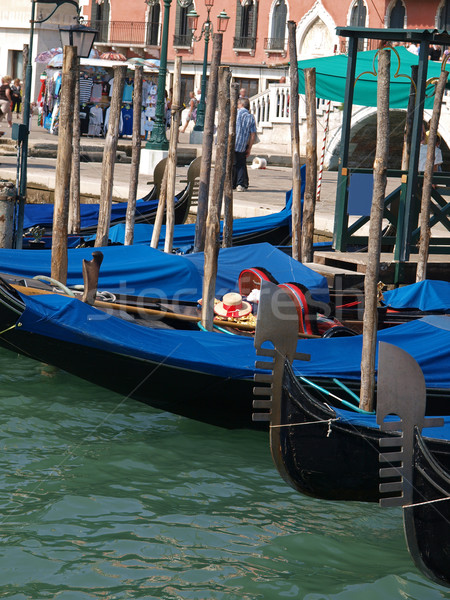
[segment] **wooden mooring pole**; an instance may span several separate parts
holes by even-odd
[[[390,81],[390,52],[387,48],[378,54],[377,114],[377,131],[376,154],[374,164],[374,185],[369,227],[368,256],[364,287],[365,291],[365,307],[363,321],[363,336],[361,366],[360,408],[367,411],[372,411],[374,404],[375,374],[375,360],[378,317],[377,313],[379,265],[381,248],[381,232],[387,176],[387,164],[389,153],[389,103]]]
[[[175,208],[174,204],[177,156],[178,134],[181,117],[180,105],[181,97],[181,76],[182,58],[176,56],[174,66],[173,88],[172,105],[172,113],[167,164],[167,182],[166,205],[166,230],[164,250],[167,254],[172,252],[175,220]]]
[[[141,121],[140,117],[142,109],[143,66],[135,66],[133,94],[133,110],[132,151],[130,175],[130,182],[127,207],[125,229],[124,245],[132,245],[134,238],[134,230],[137,192],[139,176],[139,170],[141,150]]]
[[[439,123],[443,98],[448,77],[448,71],[444,70],[441,73],[436,86],[432,117],[428,134],[428,140],[427,155],[424,173],[420,216],[419,217],[420,235],[418,259],[416,274],[416,282],[423,281],[426,277],[430,238],[431,234],[430,227],[430,215],[432,183],[435,161],[435,154]]]
[[[96,247],[106,246],[108,242],[109,229],[111,216],[111,210],[114,179],[114,170],[119,133],[119,129],[121,106],[126,72],[128,66],[113,66],[114,71],[113,92],[110,109],[108,128],[103,155],[99,214],[97,232],[95,243]]]
[[[212,332],[214,315],[214,299],[219,248],[220,228],[220,206],[224,188],[230,115],[230,87],[231,75],[229,67],[219,67],[219,90],[217,144],[212,195],[207,217],[204,258],[204,275],[202,297],[202,326],[207,330]]]
[[[76,47],[66,45],[63,49],[63,62],[60,101],[60,119],[55,179],[54,202],[54,211],[52,235],[51,277],[65,284],[67,280],[67,266],[68,262],[67,251],[68,218],[69,206],[70,182],[72,157],[73,114],[74,102],[75,82],[77,71],[77,52]]]
[[[313,68],[304,69],[307,125],[306,152],[306,172],[302,222],[302,247],[301,256],[303,262],[313,262],[313,256],[314,221],[315,217],[315,205],[317,190],[317,130],[316,107],[316,70]]]
[[[80,210],[80,140],[81,136],[80,115],[80,79],[79,60],[77,60],[76,70],[75,87],[73,102],[73,128],[72,151],[72,165],[70,187],[68,231],[72,234],[79,234],[81,229]]]
[[[230,121],[228,139],[226,170],[224,188],[224,217],[223,230],[222,247],[232,247],[233,223],[233,169],[235,146],[237,111],[237,104],[239,93],[239,84],[232,82],[230,90]]]
[[[290,69],[290,97],[289,106],[291,129],[292,176],[292,256],[295,260],[302,261],[301,248],[301,193],[300,148],[299,119],[299,99],[298,86],[299,82],[298,75],[296,43],[296,23],[293,21],[288,21],[288,38]]]
[[[198,252],[204,250],[206,221],[208,211],[210,177],[212,158],[212,151],[214,132],[214,123],[217,101],[218,71],[221,59],[222,47],[222,33],[214,33],[212,36],[213,43],[209,77],[202,147],[202,157],[199,181],[197,214],[195,231],[194,252]]]

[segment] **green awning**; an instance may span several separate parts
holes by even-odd
[[[316,71],[316,94],[318,98],[344,103],[348,56],[343,54],[327,57],[298,61],[299,77],[299,93],[305,94],[303,69],[314,67]],[[398,52],[400,59],[400,68],[397,74],[399,60],[395,53],[391,53],[390,107],[407,109],[410,90],[410,79],[404,76],[411,77],[411,66],[418,63],[418,56],[410,52],[403,45],[394,48]],[[358,52],[356,65],[355,78],[362,74],[355,83],[353,105],[370,106],[377,106],[377,77],[374,73],[374,60],[377,50],[363,52]],[[441,63],[428,60],[428,70],[427,79],[440,76]],[[434,98],[431,94],[434,90],[434,86],[429,86],[427,92],[430,97],[426,99],[425,108],[432,109]],[[375,71],[377,66],[377,60],[375,60]],[[445,69],[450,70],[449,63]]]

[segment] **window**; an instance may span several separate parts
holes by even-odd
[[[445,0],[444,4],[440,7],[438,15],[438,21],[437,25],[438,29],[449,30],[450,28],[450,4],[449,0]]]
[[[187,107],[190,98],[189,93],[192,91],[196,91],[194,88],[194,75],[181,75],[181,102],[186,104]]]
[[[392,7],[389,20],[389,28],[404,28],[405,24],[405,16],[406,12],[405,7],[402,0],[397,0]]]
[[[12,50],[10,53],[11,67],[9,73],[13,79],[22,79],[23,71],[23,51]]]
[[[351,11],[350,22],[350,26],[357,27],[366,27],[366,22],[367,10],[363,0],[356,0],[353,6]],[[365,40],[361,38],[358,42],[358,50],[364,50]]]
[[[235,49],[243,49],[254,50],[256,46],[257,16],[257,4],[256,0],[242,0],[242,5],[240,0],[237,0],[236,25],[235,31],[234,46]]]
[[[247,97],[251,98],[253,96],[257,95],[259,91],[259,79],[237,78],[233,78],[233,82],[238,84],[240,89],[244,88],[247,92]]]
[[[277,0],[273,10],[271,27],[269,47],[268,49],[279,50],[283,50],[285,46],[285,39],[287,16],[287,6],[285,0]]]
[[[147,28],[147,38],[146,43],[149,45],[158,45],[159,41],[160,14],[160,3],[154,4],[156,5],[149,6]]]
[[[96,42],[107,42],[108,40],[109,23],[110,13],[110,5],[109,0],[104,0],[100,3],[92,3],[91,12],[91,21],[90,26],[98,30]]]
[[[187,15],[193,7],[193,3],[183,2],[183,7],[177,2],[176,10],[175,29],[174,42],[174,46],[179,47],[190,47],[192,43],[192,31],[188,28]]]

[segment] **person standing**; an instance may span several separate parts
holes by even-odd
[[[247,92],[246,88],[241,88],[239,92],[239,98],[247,98]]]
[[[2,84],[0,87],[0,121],[2,121],[5,116],[9,127],[12,127],[12,116],[11,109],[12,97],[11,92],[10,83],[12,79],[9,75],[2,78]]]
[[[236,131],[235,148],[233,170],[233,189],[239,192],[245,191],[249,186],[249,181],[246,160],[249,155],[256,136],[256,124],[254,116],[250,112],[250,103],[248,98],[238,98],[238,109],[236,123]]]
[[[16,78],[10,86],[12,101],[12,105],[11,107],[12,113],[17,112],[17,119],[21,118],[20,117],[21,103],[21,86],[20,79]]]

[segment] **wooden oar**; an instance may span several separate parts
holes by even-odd
[[[143,314],[184,321],[195,323],[200,322],[202,318],[192,315],[187,315],[160,310],[152,309],[124,304],[106,302],[98,300],[94,302],[94,307],[116,310],[123,310],[130,314]],[[245,331],[254,331],[256,326],[246,323],[232,322],[214,319],[214,324],[219,326],[239,329]],[[17,284],[9,283],[13,288],[25,295],[35,295],[50,294],[54,291],[28,287]],[[299,337],[304,338],[319,338],[320,336],[299,333]]]

